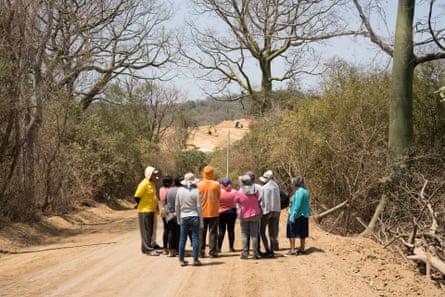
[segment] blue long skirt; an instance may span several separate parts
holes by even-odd
[[[307,238],[309,233],[308,222],[308,218],[304,217],[305,216],[301,216],[296,219],[294,223],[290,222],[289,218],[288,217],[287,223],[286,234],[287,238]]]

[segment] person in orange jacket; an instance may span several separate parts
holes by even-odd
[[[214,168],[209,165],[203,168],[202,179],[197,185],[199,191],[202,210],[203,222],[203,227],[200,231],[200,256],[205,258],[205,253],[207,230],[209,231],[209,257],[218,257],[218,223],[219,213],[220,191],[220,185],[218,181],[213,180],[214,174]]]

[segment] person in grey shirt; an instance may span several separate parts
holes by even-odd
[[[260,229],[261,239],[266,250],[265,257],[275,257],[274,251],[278,249],[278,236],[279,222],[281,210],[280,193],[279,185],[275,182],[272,170],[268,170],[259,178],[264,184],[262,187],[262,198],[261,202],[262,214]],[[266,226],[268,230],[268,237],[266,234]]]
[[[202,211],[199,192],[196,186],[196,184],[199,180],[195,178],[194,173],[186,173],[181,183],[184,186],[179,188],[176,195],[175,206],[176,215],[180,228],[179,251],[179,260],[181,266],[187,266],[188,263],[184,259],[185,244],[188,232],[191,231],[192,235],[193,263],[194,267],[202,265],[198,258],[199,254],[199,233],[200,229],[203,225]]]

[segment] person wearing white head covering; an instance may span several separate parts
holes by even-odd
[[[141,240],[141,250],[143,254],[154,256],[158,256],[160,254],[156,252],[152,243],[152,237],[154,230],[154,225],[155,215],[159,215],[158,201],[156,191],[156,186],[154,182],[160,172],[152,166],[148,166],[144,171],[145,178],[139,183],[134,196],[136,203],[135,207],[138,212],[138,219],[140,228]]]
[[[255,187],[251,178],[249,175],[244,175],[239,177],[240,190],[236,192],[235,199],[237,206],[238,217],[240,222],[242,247],[241,259],[247,259],[249,254],[249,243],[251,238],[252,242],[253,259],[261,259],[259,254],[258,247],[259,234],[258,229],[261,216],[261,211],[258,191]]]

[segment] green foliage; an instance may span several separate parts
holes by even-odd
[[[222,98],[217,100],[210,98],[205,100],[195,101],[190,101],[184,102],[181,106],[184,113],[193,118],[196,119],[197,126],[207,125],[212,124],[216,124],[226,120],[234,120],[246,117],[248,112],[244,107],[239,101],[223,101],[226,99]]]
[[[418,66],[415,73],[414,82],[414,93],[413,110],[414,122],[415,144],[417,155],[434,154],[443,154],[445,145],[445,103],[440,101],[440,96],[435,91],[445,85],[445,63],[442,61],[434,61],[429,63],[425,63]]]
[[[331,76],[324,84],[324,92],[318,99],[298,94],[287,101],[287,111],[278,108],[257,121],[251,133],[232,149],[232,158],[242,171],[253,170],[258,175],[267,169],[272,169],[279,183],[288,188],[292,176],[301,175],[305,178],[312,195],[313,204],[322,209],[332,207],[347,199],[351,201],[350,212],[360,212],[360,216],[366,219],[371,216],[374,208],[368,206],[376,204],[380,196],[378,179],[385,175],[387,162],[387,146],[389,78],[376,71],[365,73],[347,65],[337,65]],[[345,221],[346,225],[355,223]]]
[[[200,174],[203,169],[208,163],[207,157],[205,153],[198,150],[190,150],[186,151],[178,151],[176,155],[176,168],[179,175],[184,174],[188,172],[193,172],[196,176],[200,176]]]

